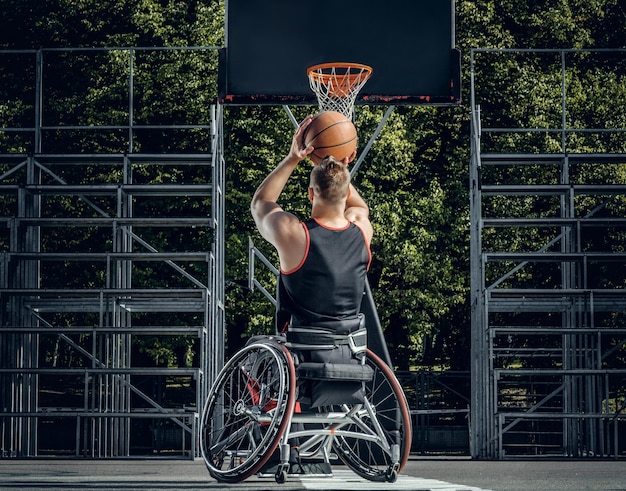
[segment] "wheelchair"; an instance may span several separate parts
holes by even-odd
[[[237,483],[254,475],[262,477],[273,476],[277,483],[283,483],[291,476],[332,475],[332,461],[340,461],[358,475],[371,481],[394,482],[408,460],[411,444],[411,420],[404,392],[389,366],[367,346],[363,327],[347,334],[338,334],[336,329],[290,328],[285,335],[255,337],[226,363],[213,384],[202,412],[200,432],[200,449],[210,475],[220,482]],[[329,363],[314,360],[317,353],[326,356],[343,350],[343,358]]]

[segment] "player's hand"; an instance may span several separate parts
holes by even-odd
[[[356,157],[356,149],[355,149],[350,156],[346,157],[340,161],[342,162],[344,166],[346,166],[353,161]]]
[[[313,119],[313,115],[309,115],[299,124],[298,128],[293,137],[291,146],[290,150],[290,154],[299,161],[304,160],[308,155],[314,151],[314,147],[310,145],[305,147],[304,144],[303,136],[306,129],[310,124]]]

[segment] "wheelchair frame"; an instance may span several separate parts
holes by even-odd
[[[219,374],[208,396],[202,415],[200,435],[200,446],[203,458],[212,477],[221,482],[239,482],[255,474],[262,475],[261,471],[275,453],[281,456],[272,472],[276,482],[282,483],[299,468],[298,477],[316,474],[309,470],[320,466],[330,471],[332,460],[339,459],[357,474],[369,480],[394,482],[408,459],[411,445],[411,420],[404,392],[389,366],[370,350],[366,350],[365,362],[373,368],[372,380],[364,383],[364,402],[355,404],[337,404],[323,407],[314,412],[301,412],[296,390],[297,382],[293,356],[281,338],[268,336],[245,347],[229,360]],[[292,457],[292,448],[298,448],[297,460]],[[306,461],[317,462],[309,465]]]

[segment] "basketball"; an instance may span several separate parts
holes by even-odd
[[[314,151],[308,156],[315,166],[324,158],[328,155],[331,155],[340,161],[349,156],[356,150],[357,144],[357,134],[356,129],[351,120],[341,113],[334,111],[324,111],[315,116],[303,135],[303,143],[305,147],[309,145],[314,146]]]

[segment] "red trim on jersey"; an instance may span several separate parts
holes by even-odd
[[[312,219],[319,225],[324,228],[328,230],[335,230],[340,231],[348,229],[350,225],[350,224],[349,220],[346,225],[342,227],[331,227],[321,223],[318,219],[314,218]]]
[[[363,236],[364,240],[368,253],[369,258],[366,270],[369,271],[371,265],[372,259],[372,254],[370,246],[370,244],[364,231],[357,223],[353,222],[352,222],[361,232]]]
[[[308,228],[304,222],[300,222],[305,232],[306,236],[306,246],[304,254],[299,264],[294,268],[288,271],[283,271],[285,270],[280,269],[281,273],[286,275],[294,273],[302,267],[308,256],[310,247],[310,237]]]

